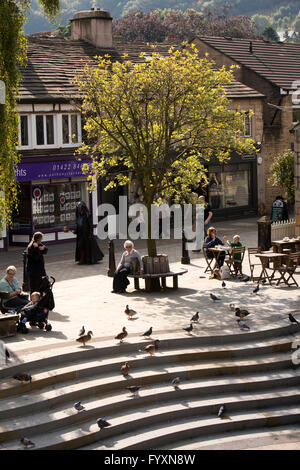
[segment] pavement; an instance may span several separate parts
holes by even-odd
[[[30,327],[27,335],[20,334],[5,339],[11,350],[20,356],[34,350],[39,351],[73,345],[80,329],[84,324],[86,331],[92,330],[94,339],[113,340],[125,325],[130,336],[141,334],[151,326],[155,334],[172,333],[186,335],[182,328],[187,327],[193,314],[198,310],[200,319],[192,334],[197,335],[208,335],[240,332],[233,314],[228,307],[230,302],[248,309],[251,313],[246,320],[252,331],[288,325],[287,314],[300,308],[300,296],[298,287],[272,286],[262,286],[258,294],[253,294],[254,284],[233,280],[226,281],[226,289],[222,288],[220,280],[209,280],[209,275],[204,273],[206,263],[202,253],[190,253],[191,261],[190,265],[181,265],[181,240],[163,240],[158,242],[158,252],[168,254],[172,270],[183,266],[189,272],[179,277],[179,289],[153,293],[147,293],[143,290],[135,292],[132,278],[126,294],[112,294],[112,278],[107,276],[108,266],[108,241],[100,243],[105,255],[104,259],[96,265],[77,265],[74,260],[75,243],[49,246],[46,262],[47,273],[55,277],[56,282],[53,288],[56,306],[48,317],[53,329],[49,332]],[[215,223],[219,236],[226,234],[230,240],[234,234],[240,234],[242,243],[249,247],[257,247],[257,218],[241,219]],[[6,253],[0,253],[0,273],[4,273],[5,267],[13,263],[17,268],[17,277],[22,283],[22,249],[13,247]],[[137,310],[137,315],[130,321],[124,312],[127,303],[131,309]],[[117,240],[115,245],[117,263],[122,251],[123,241]],[[144,240],[138,240],[135,245],[142,254],[146,254],[146,245]],[[210,291],[220,297],[220,301],[214,302],[210,299]],[[249,275],[248,259],[245,255],[244,272]],[[300,285],[300,267],[295,277]],[[171,285],[173,280],[169,279],[166,285]],[[139,283],[144,287],[144,280]]]

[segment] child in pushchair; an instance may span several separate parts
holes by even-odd
[[[48,323],[48,317],[49,311],[54,309],[54,299],[52,291],[52,287],[55,281],[54,277],[51,277],[52,281],[50,281],[48,277],[44,277],[41,284],[40,288],[40,292],[33,292],[31,295],[31,301],[21,309],[20,314],[19,322],[17,327],[18,331],[25,333],[29,332],[26,326],[26,322],[29,322],[30,326],[37,326],[41,329],[48,331],[52,330],[52,327],[50,323]]]

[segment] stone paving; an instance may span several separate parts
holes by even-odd
[[[132,279],[127,293],[121,295],[112,293],[112,278],[107,276],[108,267],[107,242],[101,245],[106,255],[100,264],[78,266],[74,261],[74,243],[50,247],[46,260],[47,273],[57,278],[53,289],[56,305],[55,310],[48,316],[54,330],[48,332],[29,327],[28,335],[18,335],[5,340],[13,352],[20,356],[36,349],[40,351],[55,347],[64,347],[68,344],[73,345],[82,324],[87,330],[92,330],[96,339],[110,340],[126,326],[130,335],[141,334],[152,326],[156,336],[163,333],[186,334],[181,328],[187,327],[193,314],[198,310],[200,319],[192,334],[201,335],[232,333],[239,332],[233,313],[228,308],[230,302],[246,308],[252,313],[247,319],[247,323],[253,331],[257,329],[265,329],[289,324],[286,313],[300,309],[300,298],[299,289],[294,287],[278,287],[262,286],[258,294],[253,294],[254,283],[250,282],[246,283],[234,280],[226,281],[226,289],[222,288],[220,280],[209,280],[208,274],[203,274],[206,264],[202,253],[191,253],[191,265],[181,265],[181,241],[159,241],[159,252],[168,253],[172,268],[187,267],[188,273],[179,277],[179,290],[155,293],[147,293],[143,290],[135,292]],[[238,232],[244,245],[253,247],[257,246],[257,231],[256,218],[215,223],[219,236],[225,234],[230,238]],[[21,249],[12,248],[8,253],[0,254],[0,273],[9,264],[15,264],[18,269],[17,278],[22,281]],[[128,320],[124,312],[126,304],[137,311],[137,315],[132,320]],[[139,241],[135,244],[142,254],[146,254],[145,241]],[[120,258],[122,241],[116,241],[116,263]],[[214,303],[210,298],[210,292],[214,292],[221,300]],[[248,260],[245,256],[244,272],[249,273]],[[300,286],[300,268],[295,276]],[[166,285],[171,285],[172,281],[168,279]],[[142,288],[145,281],[141,281]]]

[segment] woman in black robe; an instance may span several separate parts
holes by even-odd
[[[96,239],[93,234],[93,227],[90,214],[88,208],[85,203],[82,201],[77,204],[76,211],[76,229],[73,233],[77,235],[76,243],[76,247],[75,260],[79,262],[79,264],[94,264],[103,259],[104,255],[100,249],[97,243]]]

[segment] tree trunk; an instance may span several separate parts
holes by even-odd
[[[152,257],[156,257],[157,255],[156,240],[151,238],[151,228],[152,230],[151,221],[151,204],[147,205],[148,217],[148,235],[147,242],[148,256]],[[150,291],[160,291],[161,289],[160,282],[159,278],[152,278],[154,279],[150,279]]]

